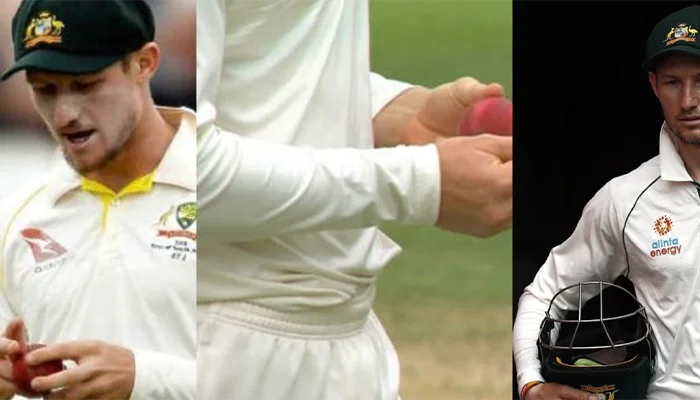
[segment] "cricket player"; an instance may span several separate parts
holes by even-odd
[[[214,0],[197,4],[198,156],[198,196],[202,239],[198,268],[198,386],[201,399],[397,399],[399,395],[399,366],[396,351],[372,309],[378,273],[399,253],[401,248],[375,226],[386,220],[425,226],[436,225],[448,230],[485,237],[510,228],[512,201],[512,138],[488,135],[472,138],[452,138],[466,107],[479,98],[504,95],[501,85],[485,85],[472,78],[463,78],[431,90],[388,79],[370,72],[368,1],[246,1]]]
[[[3,80],[24,69],[36,109],[63,153],[40,180],[27,183],[3,200],[0,209],[0,323],[6,326],[0,345],[2,356],[21,353],[29,342],[48,345],[27,355],[29,365],[57,359],[67,362],[67,370],[32,380],[32,389],[51,399],[196,399],[196,391],[196,195],[196,115],[188,109],[156,107],[148,84],[159,67],[160,51],[155,41],[154,19],[148,5],[142,0],[71,1],[67,0],[23,0],[11,22],[15,64],[1,76]],[[12,379],[10,361],[5,357],[0,362],[0,399],[24,394]]]
[[[660,132],[659,154],[628,174],[611,179],[587,204],[575,231],[564,243],[554,248],[534,279],[521,296],[514,327],[513,344],[519,390],[523,399],[588,399],[592,394],[559,384],[545,382],[541,375],[536,343],[540,325],[551,300],[559,289],[586,281],[613,281],[623,273],[635,285],[637,297],[646,310],[657,350],[656,369],[645,398],[652,400],[676,400],[697,398],[700,390],[700,235],[700,121],[700,46],[694,32],[700,25],[700,6],[692,6],[674,12],[658,22],[648,37],[646,57],[643,67],[648,73],[648,80],[662,108],[664,119]],[[553,304],[558,315],[578,304],[578,290],[575,299]],[[595,291],[583,291],[583,302],[595,296]]]

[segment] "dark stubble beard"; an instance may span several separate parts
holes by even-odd
[[[672,129],[669,125],[669,129],[676,138],[679,141],[687,145],[698,146],[700,146],[700,135],[699,137],[689,136],[683,135],[680,128],[677,130]]]

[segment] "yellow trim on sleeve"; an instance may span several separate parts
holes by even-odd
[[[39,193],[45,189],[45,186],[42,186],[30,195],[20,206],[15,212],[10,219],[7,224],[4,231],[0,248],[0,278],[3,289],[6,283],[6,271],[5,264],[6,254],[5,254],[7,238],[9,234],[10,228],[14,222],[17,217],[21,212]]]

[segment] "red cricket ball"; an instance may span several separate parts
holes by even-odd
[[[511,100],[499,97],[481,99],[467,109],[460,123],[459,132],[460,136],[471,136],[486,133],[504,136],[512,136],[513,127],[513,109]]]
[[[43,363],[36,366],[30,367],[26,364],[25,355],[37,349],[45,346],[44,344],[35,343],[31,344],[27,344],[25,353],[10,356],[12,367],[13,382],[18,386],[19,394],[25,397],[32,398],[37,398],[42,397],[42,394],[35,391],[31,388],[31,381],[36,377],[50,375],[61,371],[65,368],[62,360],[54,360]]]

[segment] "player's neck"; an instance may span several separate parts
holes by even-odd
[[[136,179],[154,171],[161,161],[174,136],[176,129],[167,123],[158,112],[154,105],[150,105],[146,109],[134,131],[118,155],[102,168],[93,172],[86,174],[86,177],[97,181],[108,187],[117,193]]]

